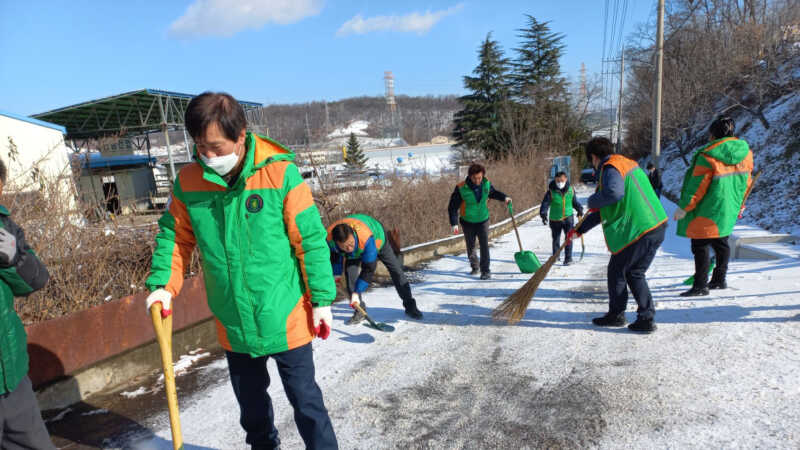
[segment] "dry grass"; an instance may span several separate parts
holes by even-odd
[[[73,194],[60,191],[67,184],[39,178],[28,186],[26,194],[5,194],[0,197],[0,202],[10,210],[12,219],[24,229],[27,241],[48,268],[51,279],[44,289],[28,297],[15,300],[15,307],[26,324],[51,319],[145,290],[144,282],[148,276],[155,235],[158,231],[155,221],[158,216],[128,216],[91,222],[75,212],[64,199]],[[325,204],[336,204],[325,216],[326,224],[350,213],[363,213],[376,217],[389,228],[399,228],[403,246],[410,245],[448,236],[450,232],[447,210],[449,198],[460,177],[453,174],[416,178],[391,178],[386,185],[374,190],[356,191],[338,195],[333,199],[316,199]],[[520,211],[540,202],[544,190],[545,166],[543,159],[528,158],[487,164],[489,178],[497,188],[514,198],[515,210]],[[505,205],[500,202],[490,202],[492,223],[509,217]],[[200,271],[196,253],[188,276]],[[88,208],[82,205],[85,210],[98,211],[97,207]]]

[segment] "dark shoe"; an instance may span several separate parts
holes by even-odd
[[[565,260],[563,264],[565,265],[563,266],[568,266],[573,264],[573,260],[572,259],[568,259],[566,260]]]
[[[405,310],[405,314],[411,318],[417,320],[422,320],[423,316],[422,312],[417,308],[416,301],[413,299],[403,302]]]
[[[361,322],[365,319],[365,315],[358,310],[354,310],[353,316],[344,323],[347,325],[353,325],[357,324]],[[367,310],[366,304],[362,301],[360,305],[364,312],[368,311]]]
[[[614,315],[608,313],[601,317],[596,318],[592,319],[592,323],[598,326],[605,327],[620,327],[626,325],[626,320],[624,314]]]
[[[657,328],[656,324],[654,323],[653,319],[644,319],[638,318],[635,322],[629,325],[628,326],[629,330],[636,332],[645,333],[650,333],[656,330]]]
[[[680,294],[681,297],[709,296],[709,292],[708,288],[706,288],[692,287],[691,289]]]
[[[487,280],[491,279],[491,275],[490,272],[482,272],[480,278],[482,280]]]
[[[710,290],[717,289],[727,289],[727,285],[725,281],[711,281],[708,285],[708,289]]]
[[[479,268],[475,267],[473,267],[472,269],[471,267],[470,275],[477,275],[479,272]]]

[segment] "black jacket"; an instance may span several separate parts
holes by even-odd
[[[449,218],[451,226],[456,226],[459,222],[459,208],[460,210],[462,200],[460,191],[457,185],[451,195],[448,207]],[[468,176],[466,179],[466,184],[473,192],[478,202],[481,202],[482,192],[481,186],[474,184]],[[506,201],[506,194],[495,189],[493,184],[490,184],[489,199],[493,199],[501,201]]]
[[[662,189],[663,185],[662,186],[661,175],[659,169],[655,169],[652,173],[648,173],[648,177],[651,184],[654,190],[659,191]]]
[[[552,200],[551,191],[558,190],[563,194],[566,194],[571,185],[568,180],[564,188],[559,190],[553,179],[550,183],[547,191],[542,201],[540,208],[540,215],[544,221],[549,215],[549,207]],[[572,205],[579,217],[583,215],[583,207],[577,200],[577,195],[573,195]]]

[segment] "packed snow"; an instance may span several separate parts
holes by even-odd
[[[694,271],[688,240],[677,237],[672,219],[667,237],[647,275],[656,301],[658,331],[650,335],[638,335],[624,328],[597,328],[589,321],[607,311],[606,266],[609,257],[599,227],[585,236],[585,259],[573,266],[556,265],[539,288],[522,322],[513,326],[491,322],[490,311],[528,279],[515,266],[513,254],[519,250],[513,232],[492,241],[492,279],[486,282],[469,275],[465,255],[446,256],[411,274],[412,290],[425,317],[420,323],[406,318],[393,287],[374,287],[365,296],[372,318],[395,325],[396,332],[384,333],[359,325],[343,325],[352,312],[346,304],[334,304],[334,329],[329,340],[314,340],[316,371],[341,449],[426,448],[711,448],[797,448],[800,444],[800,391],[796,380],[800,362],[800,269],[797,247],[780,244],[781,260],[732,260],[726,289],[706,297],[682,298],[677,295],[686,288],[680,283]],[[191,394],[178,392],[185,448],[246,448],[237,405],[227,377],[226,363],[223,357],[199,369],[212,387]],[[274,364],[269,362],[270,388],[283,449],[303,448]],[[145,423],[155,434],[143,442],[126,442],[119,447],[171,449],[169,421],[166,407]],[[550,230],[536,219],[519,227],[524,247],[535,251],[543,263],[550,254]],[[635,302],[630,298],[627,321],[635,320]],[[576,242],[575,259],[580,258],[581,244]],[[670,215],[675,206],[664,202]]]

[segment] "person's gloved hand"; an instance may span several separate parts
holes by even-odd
[[[566,237],[566,241],[567,245],[571,244],[574,239],[580,237],[580,235],[575,228],[573,228],[567,233]]]
[[[459,233],[459,229],[458,225],[453,225],[452,228],[452,233],[455,235]]]
[[[316,304],[312,302],[313,323],[315,334],[318,337],[324,340],[329,337],[333,320],[330,306],[315,306]]]
[[[162,318],[166,318],[172,313],[171,308],[171,302],[172,294],[164,289],[163,288],[159,288],[150,293],[146,300],[146,309],[149,315],[151,306],[156,303],[161,303],[162,307],[161,314]]]
[[[587,215],[590,214],[594,213],[599,212],[599,209],[595,208],[591,208],[587,211]]]
[[[686,215],[686,211],[680,208],[676,208],[675,212],[673,217],[675,221],[683,219]]]
[[[738,215],[738,219],[742,219],[743,218],[743,214],[746,208],[745,204],[744,206],[743,204]]]
[[[350,304],[351,308],[355,309],[357,308],[355,307],[360,305],[360,298],[359,294],[355,292],[351,294],[351,299]]]
[[[0,227],[0,265],[9,266],[15,257],[17,252],[17,248],[16,237],[5,229]]]
[[[512,201],[511,197],[507,196],[506,197],[505,202],[506,204],[510,204]]]
[[[543,225],[547,225],[548,221],[547,216],[543,215],[539,216],[541,217],[543,224]]]

